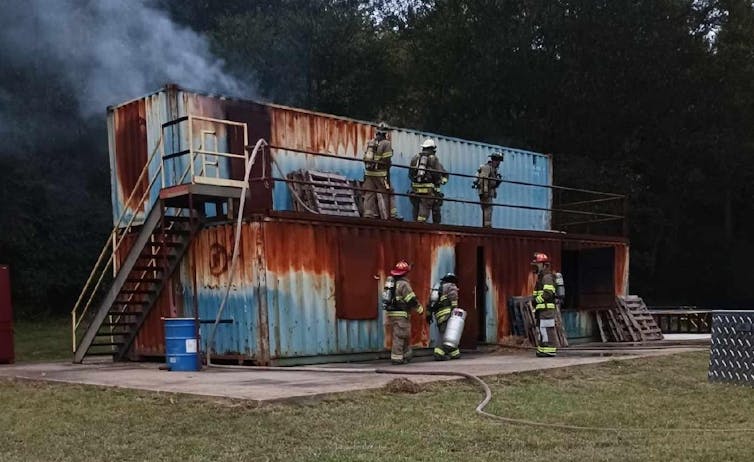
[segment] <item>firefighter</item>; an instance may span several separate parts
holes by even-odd
[[[400,260],[390,272],[391,276],[387,278],[383,294],[384,307],[387,312],[388,322],[391,326],[392,336],[391,363],[396,365],[408,363],[411,359],[412,355],[410,344],[411,325],[410,320],[410,311],[414,310],[420,315],[424,313],[424,308],[419,302],[409,282],[405,277],[410,270],[410,266],[406,261]]]
[[[504,159],[503,153],[494,153],[489,156],[490,160],[486,163],[481,165],[477,172],[477,177],[473,184],[473,188],[478,189],[479,198],[481,206],[483,218],[483,227],[492,227],[492,202],[497,196],[497,189],[502,182],[502,178],[498,171],[498,167]]]
[[[364,218],[388,217],[397,220],[401,219],[398,215],[390,183],[390,170],[393,152],[391,142],[387,139],[388,129],[387,125],[383,122],[377,126],[375,138],[368,142],[364,157],[365,172],[362,188],[366,190],[364,194]]]
[[[428,138],[421,144],[421,151],[412,158],[409,171],[409,178],[411,182],[411,198],[414,220],[425,224],[431,212],[433,223],[437,224],[441,223],[441,216],[442,194],[439,188],[448,182],[448,175],[438,158],[436,154],[436,145],[433,139]]]
[[[434,351],[434,360],[440,360],[457,359],[461,357],[460,351],[457,347],[453,348],[443,344],[443,339],[452,310],[458,307],[458,280],[454,273],[447,273],[435,287],[433,287],[433,292],[430,296],[430,302],[426,319],[429,325],[433,320],[433,315],[440,334],[440,338],[439,345],[435,346]]]
[[[537,321],[539,332],[536,355],[538,357],[555,357],[557,353],[556,342],[557,342],[555,326],[556,318],[556,296],[555,277],[551,271],[549,258],[545,253],[536,252],[531,263],[532,272],[536,274],[537,279],[533,293],[535,313],[535,317]]]

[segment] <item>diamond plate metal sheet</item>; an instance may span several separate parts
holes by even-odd
[[[732,382],[744,385],[754,386],[754,311],[739,311],[713,313],[710,362],[708,376],[711,382]]]

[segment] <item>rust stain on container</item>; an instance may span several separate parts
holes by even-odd
[[[374,128],[370,125],[352,120],[343,119],[280,106],[270,106],[271,144],[282,147],[334,154],[349,157],[357,157],[368,141],[374,134]]]
[[[144,193],[149,182],[149,178],[145,176],[137,186],[137,181],[147,161],[147,137],[145,100],[141,99],[116,108],[114,117],[116,173],[118,178],[123,203],[131,194],[135,188],[131,203],[125,205],[128,209],[136,205]]]
[[[535,281],[530,265],[534,252],[545,252],[552,260],[552,268],[557,271],[560,267],[560,256],[561,240],[552,239],[511,237],[498,237],[491,242],[487,241],[486,263],[487,271],[490,276],[494,289],[493,295],[496,303],[498,321],[497,326],[497,338],[500,339],[510,334],[511,326],[507,306],[509,296],[526,296],[532,293]]]
[[[615,248],[614,276],[616,292],[622,289],[626,259],[627,245],[623,242],[581,240],[553,234],[518,232],[464,232],[457,230],[442,232],[378,223],[340,223],[334,220],[313,221],[290,218],[267,218],[243,224],[238,266],[232,282],[228,279],[230,259],[233,251],[234,227],[231,223],[204,228],[192,245],[195,262],[186,264],[173,276],[174,300],[166,290],[154,308],[136,342],[135,353],[141,356],[160,355],[165,350],[161,317],[189,313],[175,301],[193,290],[193,267],[200,295],[200,303],[214,303],[230,282],[236,298],[234,327],[219,341],[225,346],[221,354],[236,354],[258,362],[266,360],[256,352],[260,341],[269,342],[271,359],[323,354],[341,354],[387,350],[391,345],[391,331],[377,302],[382,283],[396,261],[404,258],[414,266],[407,278],[423,306],[440,268],[453,268],[454,264],[476,262],[478,248],[483,249],[486,308],[493,318],[486,318],[484,329],[494,329],[484,336],[500,340],[510,334],[511,324],[507,308],[508,297],[531,294],[534,281],[529,265],[534,252],[544,252],[551,256],[554,270],[560,271],[562,250],[566,248]],[[474,290],[478,277],[475,263],[460,289],[470,313],[468,339],[473,347],[481,328],[476,311]],[[430,347],[430,331],[422,315],[412,314],[411,344],[415,347]],[[264,246],[266,285],[263,293],[258,291],[254,260],[259,245]],[[259,325],[260,296],[264,297],[270,313],[263,326]],[[206,314],[211,307],[199,307]],[[368,250],[360,251],[361,246],[369,246]],[[361,301],[367,308],[354,302]]]

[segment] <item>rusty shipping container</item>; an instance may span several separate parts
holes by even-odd
[[[127,217],[134,215],[138,224],[146,210],[134,208],[142,195],[150,196],[145,208],[150,208],[157,200],[161,188],[180,183],[188,163],[182,156],[166,162],[162,174],[150,185],[149,178],[154,177],[161,164],[160,155],[186,151],[190,138],[193,145],[223,149],[242,150],[241,135],[237,130],[223,129],[218,133],[216,124],[197,122],[190,129],[185,123],[165,124],[191,115],[247,123],[250,144],[263,137],[274,148],[253,167],[252,178],[283,178],[292,171],[305,168],[339,173],[355,181],[363,176],[362,154],[367,141],[375,135],[373,123],[282,106],[204,95],[169,86],[159,92],[109,109],[108,118],[113,212],[116,223],[121,213]],[[503,183],[499,191],[506,204],[519,207],[496,207],[493,219],[493,227],[512,229],[550,230],[550,211],[552,200],[550,189],[530,185],[549,186],[552,182],[552,158],[548,155],[396,127],[391,133],[395,165],[408,165],[424,139],[431,136],[438,145],[437,153],[447,170],[456,174],[473,175],[492,152],[504,152],[506,157],[499,170],[505,180],[532,184]],[[281,181],[265,182],[253,182],[251,210],[293,211],[293,198],[286,183]],[[462,203],[446,201],[443,210],[443,223],[462,226],[480,226],[481,208]],[[454,176],[442,189],[447,198],[472,201],[479,200],[471,178]],[[219,159],[211,174],[238,179],[243,177],[243,164],[227,159]],[[393,167],[391,181],[396,192],[407,193],[411,186],[406,169]],[[411,217],[411,206],[408,197],[397,197],[397,206],[402,217]],[[139,175],[149,160],[149,174],[140,180]],[[316,153],[327,154],[334,157],[318,157]]]
[[[390,346],[390,334],[379,305],[379,294],[387,272],[395,261],[404,257],[416,265],[409,277],[417,294],[425,304],[432,284],[447,271],[455,271],[460,278],[461,305],[470,311],[463,340],[465,347],[501,343],[512,330],[507,307],[508,297],[530,294],[533,282],[528,264],[534,251],[543,251],[552,256],[556,271],[567,265],[580,267],[566,274],[570,308],[562,313],[568,334],[572,340],[595,338],[596,332],[589,308],[610,304],[616,294],[625,294],[627,285],[628,244],[624,239],[569,236],[558,233],[502,230],[478,231],[449,226],[430,231],[416,225],[387,223],[354,223],[350,220],[305,219],[274,213],[268,217],[243,223],[238,270],[231,282],[228,272],[233,246],[232,224],[209,226],[194,240],[190,251],[137,338],[135,352],[136,356],[160,356],[165,349],[160,316],[194,316],[196,305],[199,319],[214,320],[227,286],[231,285],[230,295],[213,346],[213,353],[227,358],[266,364],[314,363],[322,361],[379,358]],[[412,345],[429,348],[433,334],[421,316],[414,317],[412,324]],[[211,324],[201,324],[202,351],[206,351]]]
[[[550,230],[552,159],[547,155],[404,129],[391,132],[397,164],[407,164],[423,138],[431,135],[438,144],[438,155],[450,172],[472,175],[491,152],[504,150],[503,177],[520,183],[505,183],[500,194],[511,207],[495,208],[493,229],[482,229],[480,208],[473,204],[445,202],[443,226],[294,213],[289,187],[276,179],[301,168],[340,173],[351,179],[360,179],[364,168],[360,160],[365,143],[375,134],[371,123],[274,105],[209,96],[169,87],[153,94],[110,109],[108,117],[114,219],[130,215],[137,224],[158,200],[161,189],[183,182],[182,174],[191,166],[179,157],[165,161],[159,157],[185,151],[189,145],[236,152],[243,151],[243,135],[231,126],[219,131],[200,124],[190,128],[172,121],[192,115],[246,123],[250,145],[262,137],[273,147],[253,166],[240,243],[239,264],[232,281],[228,275],[234,242],[233,223],[217,221],[202,228],[140,331],[132,351],[134,357],[163,356],[164,338],[161,316],[189,316],[213,321],[228,285],[231,291],[212,346],[206,344],[212,324],[200,324],[201,349],[226,358],[260,364],[299,364],[382,357],[390,346],[390,335],[378,298],[388,269],[401,257],[415,264],[409,279],[424,304],[432,284],[447,271],[455,271],[460,278],[461,306],[469,311],[462,347],[502,343],[512,330],[507,305],[509,297],[531,294],[533,282],[528,264],[534,251],[544,251],[552,257],[554,269],[564,271],[568,297],[563,317],[568,336],[575,341],[596,338],[595,321],[590,310],[613,302],[614,297],[627,292],[629,247],[624,237],[575,235]],[[477,200],[469,178],[452,176],[445,190],[446,196],[464,200]],[[412,319],[412,345],[429,348],[437,334],[419,317]],[[223,178],[242,179],[244,170],[241,162],[218,160],[211,173]],[[395,168],[392,177],[398,193],[409,189],[405,170]],[[404,217],[411,216],[408,198],[400,197],[397,206]],[[125,258],[128,244],[115,255],[116,262]],[[138,196],[144,195],[150,199],[140,208]],[[145,165],[150,174],[139,177]]]

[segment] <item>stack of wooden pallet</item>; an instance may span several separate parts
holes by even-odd
[[[527,338],[531,345],[536,345],[539,333],[537,327],[531,297],[509,297],[509,311],[512,327],[512,334]],[[565,347],[569,345],[564,331],[562,319],[559,310],[557,310],[556,319],[556,347]]]
[[[634,295],[616,297],[616,304],[608,309],[597,311],[596,316],[602,342],[638,342],[662,340],[663,338],[661,331],[644,302],[640,297]]]
[[[309,170],[298,170],[288,174],[287,178],[294,181],[289,183],[294,197],[294,210],[331,215],[360,217],[357,201],[353,186],[345,176],[332,173]]]

